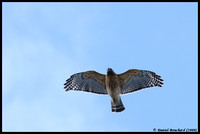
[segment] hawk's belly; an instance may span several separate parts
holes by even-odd
[[[115,87],[117,88],[113,89],[108,88],[106,89],[108,93],[109,96],[113,98],[115,98],[119,96],[120,94],[120,87]]]

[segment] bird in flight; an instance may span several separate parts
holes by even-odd
[[[73,75],[68,79],[67,79],[65,84],[64,85],[64,89],[66,89],[65,91],[73,90],[78,91],[84,91],[99,94],[109,95],[111,100],[111,104],[112,112],[120,112],[124,110],[125,109],[121,99],[120,94],[124,94],[131,93],[138,90],[155,86],[162,87],[162,81],[161,76],[160,76],[155,73],[151,71],[143,70],[131,69],[125,72],[120,74],[117,74],[110,68],[107,69],[107,74],[105,75],[99,73],[95,71],[89,71],[77,73]]]

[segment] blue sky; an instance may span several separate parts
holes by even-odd
[[[197,129],[198,117],[198,85],[197,54],[198,50],[197,41],[197,11],[198,7],[197,3],[188,2],[186,3],[3,3],[3,42],[2,49],[3,71],[2,80],[3,84],[2,99],[2,127],[3,131],[153,131],[154,128],[159,129],[165,129],[169,128],[176,129]],[[64,92],[63,85],[65,80],[75,73],[91,70],[95,70],[100,73],[105,74],[108,67],[111,67],[117,74],[122,73],[129,69],[137,69],[154,71],[164,79],[164,84],[163,88],[155,87],[141,90],[131,94],[121,96],[124,105],[126,109],[120,113],[112,113],[110,100],[109,96],[76,91]]]

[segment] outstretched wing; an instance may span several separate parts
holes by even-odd
[[[63,88],[67,90],[65,91],[74,90],[83,91],[95,93],[100,94],[107,94],[107,90],[105,88],[105,75],[98,73],[94,71],[86,71],[88,72],[83,72],[72,75],[69,79],[67,79],[65,84],[64,85],[66,86]]]
[[[156,86],[163,87],[160,85],[164,84],[160,81],[163,81],[160,76],[155,74],[154,72],[145,70],[143,70],[131,69],[123,73],[118,75],[120,81],[121,87],[121,94],[124,94],[133,92],[142,89]]]

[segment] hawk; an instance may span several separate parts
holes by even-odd
[[[65,84],[64,85],[64,89],[66,89],[65,91],[73,90],[77,91],[81,91],[92,92],[92,93],[108,95],[110,96],[112,112],[120,112],[124,110],[125,109],[121,99],[120,94],[124,94],[131,93],[137,91],[141,89],[157,86],[162,88],[162,81],[161,76],[160,76],[155,73],[151,71],[143,70],[131,69],[121,74],[117,74],[110,68],[107,69],[107,74],[105,75],[99,73],[95,71],[89,71],[77,73],[73,75],[68,79],[67,79]]]

